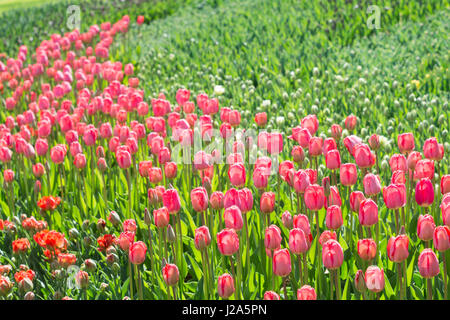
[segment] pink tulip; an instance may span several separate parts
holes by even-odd
[[[434,199],[434,190],[433,185],[430,179],[426,178],[423,178],[417,182],[415,192],[415,196],[416,202],[419,206],[426,207],[430,206],[433,203]]]
[[[433,238],[434,231],[436,227],[432,216],[428,214],[424,215],[420,215],[418,219],[417,228],[417,234],[420,240],[427,241],[434,239]]]
[[[275,201],[275,193],[273,192],[264,192],[261,196],[260,205],[260,209],[262,213],[269,214],[274,211]]]
[[[376,203],[371,199],[368,199],[361,201],[359,209],[359,221],[362,226],[371,226],[378,222],[378,207]]]
[[[246,175],[246,171],[243,163],[235,163],[229,167],[228,174],[229,179],[231,184],[236,187],[242,187],[245,185]]]
[[[366,269],[365,276],[365,283],[367,288],[371,291],[376,293],[381,292],[384,288],[385,286],[384,271],[377,266],[370,266]]]
[[[164,206],[168,209],[169,213],[170,214],[174,214],[178,213],[181,207],[180,199],[178,193],[176,189],[169,189],[165,190],[162,196],[162,201]]]
[[[226,256],[230,256],[237,252],[239,249],[239,239],[237,233],[233,230],[235,229],[223,229],[221,232],[217,233],[217,243],[219,250],[221,254]]]
[[[278,276],[285,277],[289,275],[291,271],[291,260],[290,255],[288,249],[279,249],[274,252],[273,257],[273,274]]]
[[[323,264],[327,269],[331,270],[339,268],[342,265],[344,257],[343,254],[343,250],[340,244],[335,240],[329,240],[323,244],[322,251],[322,258]]]
[[[420,254],[418,259],[418,263],[419,271],[422,277],[428,279],[432,278],[436,276],[440,273],[439,261],[436,255],[431,249],[428,248],[423,250]]]
[[[192,208],[197,212],[202,212],[207,210],[208,206],[208,194],[205,188],[201,187],[200,187],[193,189],[191,192],[191,198]]]
[[[129,258],[130,262],[136,265],[138,265],[142,264],[145,260],[147,248],[144,242],[140,241],[138,241],[130,245],[129,250]]]
[[[357,250],[358,254],[361,259],[369,261],[375,258],[377,250],[377,246],[375,241],[372,239],[359,239],[357,245]]]
[[[403,234],[400,234],[399,236],[393,237],[390,238],[387,245],[387,251],[388,257],[391,261],[399,263],[407,259],[409,255],[408,247],[409,243],[409,239],[407,235]]]
[[[383,191],[383,199],[385,203],[387,208],[395,210],[405,206],[406,204],[406,188],[404,184],[392,184],[382,189],[384,190]]]
[[[357,169],[355,164],[351,163],[345,163],[340,166],[340,179],[341,183],[345,186],[352,186],[356,184],[357,180]]]
[[[174,286],[178,283],[179,279],[179,272],[178,267],[174,264],[167,263],[163,268],[162,270],[164,282],[169,286]]]
[[[289,248],[291,252],[298,255],[304,253],[308,251],[310,247],[310,243],[306,235],[303,230],[298,228],[295,228],[290,230],[289,237]]]
[[[297,299],[300,300],[317,300],[317,296],[314,288],[308,285],[304,285],[299,289],[297,291]]]
[[[202,250],[204,249],[211,244],[211,238],[209,230],[207,226],[201,226],[195,230],[194,244],[197,250]]]
[[[264,240],[265,248],[270,250],[274,250],[280,247],[281,241],[281,232],[279,228],[275,225],[272,225],[265,229],[265,236]]]
[[[324,191],[323,187],[314,184],[307,187],[305,191],[304,196],[305,203],[308,209],[313,211],[317,211],[324,207],[325,199]]]
[[[235,292],[234,281],[233,277],[229,274],[224,274],[218,277],[218,286],[217,291],[219,296],[224,299],[227,299]]]
[[[411,152],[415,148],[414,137],[412,133],[404,133],[399,135],[397,140],[398,144],[398,147],[401,153],[403,153],[403,154]]]
[[[363,182],[364,188],[364,192],[366,196],[373,196],[378,194],[381,190],[380,177],[370,173],[369,173],[364,176]]]
[[[433,235],[433,243],[436,250],[440,252],[444,252],[450,248],[450,228],[446,226],[439,226],[435,228]]]
[[[241,211],[237,206],[233,205],[224,210],[223,216],[226,228],[233,229],[238,231],[242,229],[243,225],[243,219]]]
[[[342,214],[340,207],[336,205],[333,205],[327,208],[326,219],[326,224],[327,228],[334,230],[338,229],[343,225],[343,221]]]

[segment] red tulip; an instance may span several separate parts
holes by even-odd
[[[323,143],[323,139],[319,137],[312,137],[310,138],[308,147],[309,153],[312,157],[319,156],[322,154]]]
[[[361,201],[359,209],[359,221],[362,226],[371,226],[378,222],[378,207],[376,203],[371,199],[366,199],[362,201]]]
[[[341,164],[341,160],[339,151],[335,149],[328,151],[325,155],[326,167],[331,170],[335,170],[340,168]]]
[[[406,205],[406,188],[404,184],[392,184],[382,189],[384,190],[383,191],[383,198],[387,208],[395,210],[400,208]]]
[[[450,231],[449,227],[445,226],[439,226],[435,228],[433,235],[433,243],[436,250],[440,252],[444,252],[450,248]]]
[[[301,163],[303,162],[305,157],[303,149],[300,145],[298,145],[293,147],[291,154],[293,158],[293,161],[297,163]]]
[[[260,113],[256,113],[254,119],[257,125],[261,127],[264,127],[266,125],[267,121],[267,114],[266,112],[262,112]]]
[[[420,152],[416,151],[413,151],[408,155],[407,160],[407,165],[410,170],[414,171],[416,166],[417,162],[422,159],[422,156]]]
[[[420,240],[427,241],[434,239],[433,238],[434,231],[436,227],[432,216],[428,214],[424,215],[420,215],[418,219],[417,228],[417,234]]]
[[[376,293],[380,292],[385,288],[384,270],[379,268],[378,266],[370,266],[366,269],[365,276],[365,283],[367,288],[371,291]]]
[[[245,168],[243,163],[235,163],[229,167],[228,174],[228,176],[232,185],[236,187],[243,187],[245,184],[246,177],[246,173]]]
[[[291,229],[293,228],[293,218],[290,212],[288,211],[284,211],[282,215],[282,222],[285,227],[290,230]]]
[[[305,191],[304,196],[305,203],[308,209],[313,211],[317,211],[323,208],[325,200],[324,190],[323,187],[314,184],[307,187]]]
[[[283,136],[279,133],[271,133],[268,135],[267,144],[267,150],[269,154],[278,154],[282,152],[283,148]]]
[[[299,215],[295,215],[293,219],[293,227],[296,228],[302,229],[304,231],[305,235],[309,236],[311,233],[310,229],[310,225],[309,220],[307,216],[303,214],[297,214]]]
[[[178,283],[179,279],[179,272],[178,267],[174,264],[167,263],[163,268],[162,270],[163,276],[163,278],[165,282],[168,286],[174,286]]]
[[[416,181],[420,179],[427,178],[431,180],[434,178],[434,174],[435,170],[434,165],[434,161],[428,159],[425,159],[417,161],[414,172],[414,181]]]
[[[253,195],[251,190],[247,188],[243,188],[238,191],[238,198],[239,196],[238,206],[242,213],[246,213],[252,210],[253,206]]]
[[[212,193],[210,197],[210,204],[212,209],[217,210],[222,209],[224,206],[224,196],[222,192],[220,191],[216,191]]]
[[[379,136],[376,134],[374,134],[369,137],[368,143],[371,149],[375,151],[379,149],[380,147],[380,143]]]
[[[409,243],[409,239],[407,235],[403,234],[400,234],[399,236],[393,237],[390,238],[387,245],[387,251],[388,257],[391,261],[399,263],[407,259],[409,255],[408,247]]]
[[[276,292],[272,291],[266,291],[264,294],[263,299],[266,300],[280,300],[280,297]]]
[[[297,193],[304,193],[311,183],[310,182],[310,178],[308,174],[305,170],[299,170],[294,174],[293,185],[294,188]]]
[[[170,218],[168,208],[166,207],[162,207],[158,209],[155,209],[153,212],[155,224],[158,228],[162,228],[166,227],[169,223]]]
[[[448,175],[443,175],[441,179],[440,186],[441,192],[443,195],[447,193],[450,193],[450,174],[446,174]]]
[[[415,192],[415,197],[416,201],[419,206],[427,207],[431,205],[433,203],[434,199],[434,190],[433,185],[430,179],[426,178],[423,178],[417,182]]]
[[[237,230],[237,231],[242,229],[243,225],[243,220],[241,211],[238,206],[233,205],[225,209],[223,215],[224,220],[226,228]]]
[[[291,252],[297,255],[304,253],[308,251],[310,247],[310,243],[307,236],[302,229],[297,228],[293,228],[295,229],[290,230],[289,237],[289,248]]]
[[[200,187],[193,189],[191,192],[191,198],[192,208],[197,212],[202,212],[207,210],[208,206],[208,194],[205,188],[201,187]]]
[[[405,172],[400,170],[396,170],[398,171],[394,171],[391,177],[391,184],[401,184],[405,185],[406,183],[406,179]]]
[[[399,135],[397,140],[398,144],[398,147],[401,153],[406,154],[404,153],[408,153],[414,150],[415,146],[414,137],[412,133],[404,133]]]
[[[162,201],[164,206],[168,209],[170,215],[171,214],[177,214],[181,207],[180,200],[178,193],[176,189],[168,189],[166,190],[165,190],[162,196]]]
[[[274,211],[275,201],[275,193],[273,192],[264,192],[261,197],[260,204],[260,209],[262,213],[270,214],[270,213]]]
[[[265,229],[265,236],[264,240],[265,248],[270,250],[274,250],[280,247],[281,241],[281,232],[279,228],[275,225],[271,225]]]
[[[223,229],[221,232],[217,233],[217,243],[219,250],[222,255],[230,256],[237,252],[239,249],[239,239],[237,233],[232,229]]]
[[[377,250],[377,246],[375,241],[372,239],[359,239],[357,245],[357,250],[358,254],[361,259],[369,261],[375,258]]]
[[[224,274],[218,277],[218,287],[217,291],[220,297],[224,299],[227,299],[235,292],[234,281],[233,277],[229,274]]]
[[[373,196],[378,194],[381,190],[380,177],[370,173],[369,173],[367,174],[366,174],[363,180],[364,189],[364,193],[368,196]]]
[[[301,120],[301,126],[302,128],[306,128],[310,133],[312,135],[313,135],[317,132],[319,124],[317,117],[315,114],[311,114],[313,115],[308,115]]]
[[[346,148],[351,155],[354,156],[355,147],[360,144],[362,143],[362,139],[354,135],[350,135],[350,136],[345,137],[343,141]]]
[[[333,124],[331,127],[331,135],[335,140],[339,141],[341,139],[342,133],[343,130],[341,126],[337,124]]]
[[[423,151],[425,158],[432,160],[439,160],[441,159],[440,154],[439,145],[436,138],[434,137],[428,139],[424,142]]]
[[[323,264],[327,269],[331,270],[339,268],[342,264],[344,259],[343,252],[341,245],[335,240],[329,240],[323,244],[322,251],[322,258]]]
[[[441,207],[441,210],[443,222],[444,224],[450,227],[450,203],[446,203],[443,201],[440,207]],[[450,197],[449,198],[450,200]]]
[[[256,188],[261,190],[266,188],[268,184],[268,178],[270,174],[270,169],[269,169],[265,167],[256,167],[253,172],[253,183]]]
[[[405,156],[401,154],[395,154],[393,155],[392,155],[389,161],[389,162],[391,169],[392,172],[399,170],[407,172],[407,160]]]
[[[279,249],[274,252],[273,257],[273,274],[279,276],[284,277],[289,275],[291,271],[291,261],[290,254],[288,250],[289,249]]]
[[[349,201],[350,203],[350,207],[353,212],[359,212],[360,203],[364,200],[366,199],[364,195],[361,191],[355,191],[351,192]]]
[[[345,186],[351,186],[356,184],[357,180],[357,168],[355,164],[351,163],[345,163],[340,166],[340,179],[341,183]]]
[[[334,231],[326,230],[320,235],[319,239],[319,243],[322,247],[327,241],[332,240],[337,240],[337,236],[335,232]],[[312,238],[313,237],[309,238],[312,239]]]
[[[127,251],[128,251],[130,246],[134,243],[135,233],[130,231],[124,231],[126,232],[122,232],[118,238],[116,238],[116,243],[120,246],[122,250]]]
[[[201,250],[205,249],[211,242],[211,238],[209,230],[207,226],[202,226],[198,228],[195,231],[194,246],[195,244],[196,249]]]
[[[164,165],[164,173],[167,178],[171,180],[175,178],[177,175],[177,164],[174,162],[166,162]]]
[[[357,123],[357,119],[355,115],[350,115],[346,117],[345,122],[345,126],[347,130],[351,132],[352,131],[355,129]]]
[[[440,272],[439,262],[437,257],[436,255],[431,249],[427,248],[422,251],[419,256],[418,261],[419,273],[420,271],[421,276],[428,279],[437,276]]]
[[[336,230],[340,228],[343,224],[342,212],[341,211],[340,207],[336,205],[333,205],[327,208],[326,219],[326,225],[328,229]]]
[[[299,289],[297,291],[297,299],[300,300],[317,300],[317,296],[315,291],[312,287],[308,285],[304,285]]]
[[[356,164],[361,168],[367,168],[371,167],[375,164],[376,160],[376,155],[372,152],[371,151],[368,145],[364,144],[359,144],[354,147],[354,153],[353,153],[355,160]]]
[[[363,292],[366,290],[365,280],[364,278],[364,274],[362,270],[358,270],[355,275],[354,283],[357,290],[362,293]]]
[[[14,179],[14,175],[15,177],[14,171],[10,169],[6,169],[4,172],[4,181],[7,183],[11,183]]]
[[[142,264],[145,260],[145,259],[147,248],[144,242],[140,241],[137,241],[130,245],[129,250],[129,258],[130,262],[136,265]]]
[[[74,158],[74,163],[75,167],[79,169],[83,169],[86,165],[86,156],[82,153],[78,153]]]

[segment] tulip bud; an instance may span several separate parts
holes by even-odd
[[[174,264],[167,264],[162,268],[163,276],[165,282],[168,286],[172,286],[176,285],[179,280],[179,272],[178,267]]]
[[[291,229],[293,228],[293,218],[289,211],[285,211],[282,215],[282,222],[285,227],[290,230]]]
[[[75,280],[78,287],[82,289],[86,289],[88,287],[89,283],[89,276],[87,272],[80,270],[76,275]]]
[[[437,276],[440,272],[439,262],[437,257],[436,254],[430,249],[428,248],[423,250],[420,254],[418,259],[418,263],[419,271],[422,276],[423,277],[428,279]]]
[[[384,288],[385,285],[384,272],[383,270],[376,266],[370,266],[366,269],[365,276],[365,283],[367,288],[371,291],[376,293],[381,292]]]
[[[121,222],[119,215],[115,211],[111,211],[108,217],[108,219],[113,225],[114,226],[118,226],[122,223]]]
[[[32,292],[30,291],[26,293],[24,297],[25,300],[34,300],[35,298],[35,294]]]
[[[297,299],[300,300],[317,300],[317,296],[315,290],[315,289],[308,285],[304,285],[299,289],[297,291]]]
[[[276,292],[272,291],[266,291],[264,294],[263,299],[266,300],[280,300],[280,297]]]
[[[69,231],[69,238],[72,239],[77,239],[79,236],[79,231],[77,229],[73,228],[72,227]]]
[[[169,224],[167,228],[167,240],[169,243],[173,243],[176,239],[176,236],[174,231],[171,225]]]
[[[86,259],[84,262],[85,267],[87,271],[92,272],[96,270],[97,266],[95,260],[91,259]]]
[[[444,252],[450,248],[450,228],[446,226],[439,226],[435,228],[433,235],[433,243],[436,250],[440,252]]]
[[[218,286],[217,291],[220,297],[224,299],[228,299],[235,291],[234,285],[234,281],[233,277],[229,274],[224,274],[218,277]]]
[[[98,231],[102,233],[105,231],[106,223],[107,222],[103,219],[101,218],[99,219],[98,220],[96,226]]]
[[[363,292],[366,290],[365,280],[364,278],[364,274],[362,270],[358,270],[355,276],[354,283],[355,281],[355,286],[358,292],[362,293]]]
[[[152,223],[151,216],[147,207],[146,209],[145,207],[144,212],[144,223],[148,226],[150,226]]]
[[[279,276],[284,277],[290,274],[291,270],[291,260],[290,256],[289,251],[288,249],[279,249],[274,252],[273,257],[273,274]]]
[[[328,197],[330,194],[330,178],[327,176],[323,178],[322,182],[322,186],[324,190],[325,197]]]

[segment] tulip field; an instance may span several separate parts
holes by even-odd
[[[450,272],[450,232],[449,45],[448,36],[450,16],[448,0],[405,1],[385,0],[374,6],[367,0],[209,0],[171,1],[157,0],[109,1],[100,0],[52,1],[48,4],[2,9],[0,25],[0,178],[0,300],[435,300],[447,300]],[[79,5],[79,28],[68,28],[67,6]]]

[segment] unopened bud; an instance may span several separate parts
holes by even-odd
[[[69,238],[71,239],[75,239],[79,237],[79,231],[75,228],[73,228],[69,230]]]
[[[89,236],[85,236],[83,239],[84,245],[88,247],[89,246],[92,244],[92,240]]]
[[[119,216],[116,211],[111,211],[108,217],[108,220],[114,225],[112,226],[117,226],[121,224],[121,221]]]
[[[285,227],[290,230],[291,229],[293,228],[293,218],[290,212],[289,211],[285,211],[282,215],[282,222]]]
[[[102,233],[105,231],[106,223],[107,222],[103,219],[101,218],[99,219],[98,220],[96,226],[98,231]]]
[[[19,283],[19,290],[24,293],[28,292],[33,290],[34,286],[33,287],[33,283],[29,278],[25,277]]]
[[[82,229],[86,231],[87,230],[88,230],[90,224],[89,220],[84,220],[82,224]]]
[[[101,291],[106,291],[109,287],[110,286],[106,283],[101,283],[100,288]]]
[[[327,198],[330,194],[330,179],[327,175],[326,177],[324,177],[322,181],[322,185],[324,189],[324,193]]]
[[[355,276],[355,285],[356,289],[360,292],[364,292],[366,288],[365,284],[364,273],[361,271],[363,270],[358,270]]]
[[[32,292],[30,291],[26,293],[24,297],[25,300],[34,300],[35,298],[35,294]]]
[[[148,209],[146,208],[145,207],[144,214],[144,221],[147,226],[149,226],[153,223],[152,222],[151,216]]]
[[[169,224],[167,228],[167,239],[169,243],[173,243],[176,239],[176,236],[174,231],[171,225]]]
[[[86,259],[84,263],[86,270],[90,272],[95,271],[97,267],[95,260],[91,259]]]

